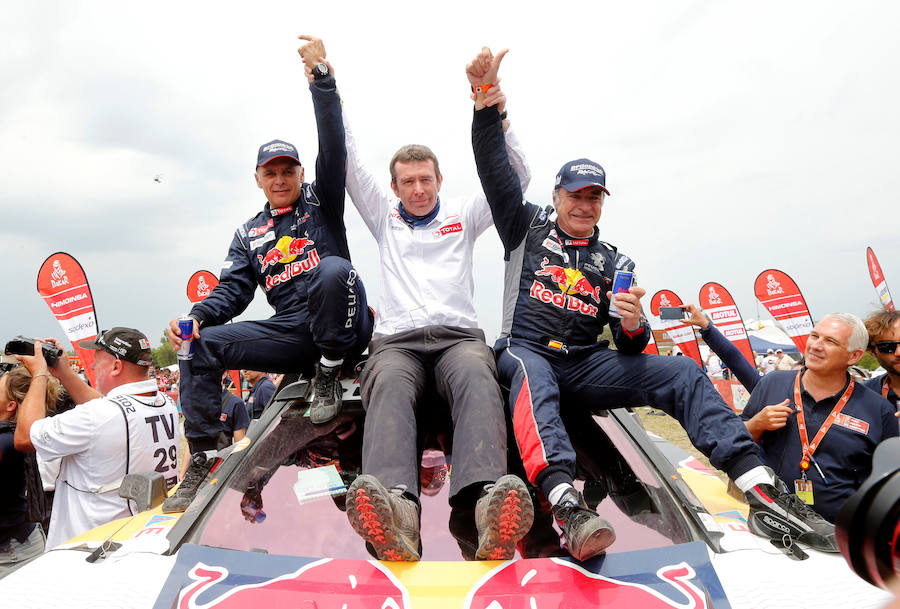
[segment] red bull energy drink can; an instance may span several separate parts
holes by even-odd
[[[182,339],[182,343],[176,352],[177,360],[190,360],[194,357],[193,343],[194,319],[186,315],[182,315],[178,321],[178,325]]]
[[[611,290],[613,298],[618,293],[627,292],[633,283],[634,275],[632,271],[618,270],[615,273]],[[609,310],[609,316],[612,317],[621,318],[621,314],[617,312],[611,299]]]

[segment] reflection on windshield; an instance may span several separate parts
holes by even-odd
[[[361,470],[361,449],[364,420],[361,411],[344,413],[334,424],[314,427],[306,417],[288,408],[269,430],[246,450],[229,457],[243,460],[228,480],[193,541],[200,544],[239,550],[291,555],[371,559],[360,537],[353,532],[345,513],[345,492]],[[615,552],[669,545],[691,540],[679,508],[661,487],[655,473],[645,464],[627,436],[611,418],[586,415],[570,420],[572,439],[578,455],[578,483],[587,501],[616,528],[618,540],[609,550]],[[476,539],[473,513],[450,510],[448,503],[450,464],[442,451],[429,448],[422,453],[420,476],[422,560],[456,560],[473,555]],[[528,557],[566,555],[545,499],[535,493],[535,525],[519,546],[520,554]]]

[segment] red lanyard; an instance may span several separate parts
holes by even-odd
[[[891,380],[888,376],[884,382],[883,381],[882,388],[882,395],[886,400],[889,392],[891,388]]]
[[[801,469],[805,472],[809,467],[812,456],[832,424],[833,424],[851,396],[855,383],[852,376],[847,388],[816,434],[812,443],[809,442],[805,422],[805,417],[800,390],[800,378],[802,371],[799,371],[795,379],[794,388],[794,399],[797,409],[798,429],[803,450],[803,454],[800,464]]]

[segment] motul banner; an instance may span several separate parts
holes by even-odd
[[[206,270],[199,270],[192,274],[188,281],[187,288],[187,297],[191,303],[197,303],[205,299],[218,284],[218,279],[214,274]]]
[[[669,290],[660,290],[654,294],[651,300],[651,313],[656,318],[653,323],[664,329],[669,336],[678,346],[685,356],[690,357],[703,367],[698,344],[694,334],[693,326],[682,321],[676,320],[659,320],[660,307],[679,307],[683,304],[680,298],[673,292]]]
[[[740,350],[751,365],[755,366],[755,360],[744,325],[742,318],[730,293],[721,284],[714,282],[708,282],[701,287],[698,300],[700,306],[705,312],[719,331]]]
[[[758,299],[781,325],[796,345],[801,353],[804,353],[809,334],[814,329],[807,305],[796,283],[785,273],[779,270],[769,269],[759,274],[755,282],[755,293]]]
[[[868,246],[867,251],[867,259],[869,272],[871,280],[882,305],[886,311],[894,311],[895,309],[883,272],[872,248]]]
[[[91,292],[83,268],[72,256],[63,252],[57,252],[48,257],[40,267],[37,278],[37,291],[45,301],[63,329],[66,336],[83,364],[84,370],[92,386],[97,386],[92,368],[95,351],[83,349],[77,345],[80,340],[92,339],[97,336],[98,328]]]

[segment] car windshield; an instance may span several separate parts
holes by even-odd
[[[371,559],[361,538],[353,531],[346,516],[344,502],[346,488],[360,472],[364,418],[360,408],[354,414],[348,406],[338,422],[322,427],[313,426],[303,412],[287,407],[246,450],[232,453],[225,461],[238,460],[237,468],[223,467],[223,486],[190,535],[192,542],[216,547],[276,554]],[[611,553],[670,545],[693,540],[681,508],[660,482],[659,474],[614,417],[585,415],[580,421],[568,422],[578,456],[578,485],[587,500],[618,532]],[[448,502],[452,458],[433,447],[426,447],[422,454],[420,477],[422,560],[459,560],[472,553],[475,534],[472,513],[451,512]],[[550,514],[535,500],[535,525],[519,548],[520,554],[529,557],[564,554]]]

